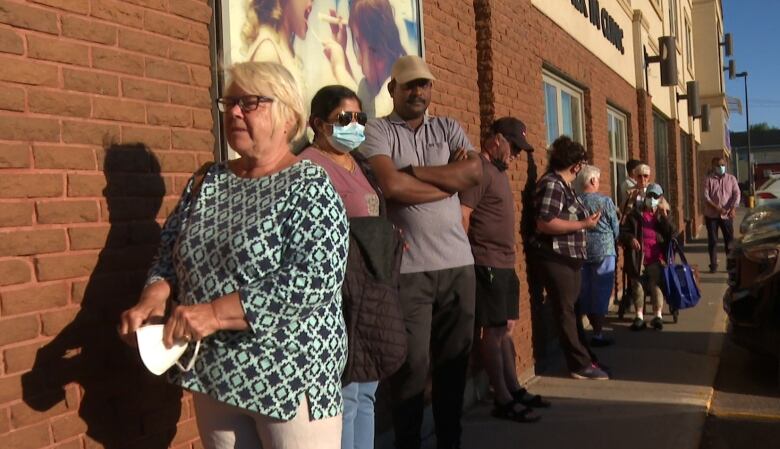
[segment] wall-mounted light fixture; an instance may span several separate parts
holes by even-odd
[[[732,80],[736,78],[736,67],[735,60],[732,59],[728,61],[728,65],[725,67],[723,67],[723,71],[728,72],[728,77],[731,81]]]
[[[723,42],[719,42],[719,46],[725,47],[724,48],[724,52],[726,57],[731,57],[733,54],[733,43],[732,34],[727,32],[724,36],[724,40]]]
[[[660,63],[661,86],[673,86],[677,84],[678,76],[677,69],[676,46],[675,36],[663,36],[658,39],[659,55],[655,56],[651,56],[647,53],[647,49],[644,47],[644,55],[646,82],[646,86],[649,93],[648,72],[648,65],[654,63]]]
[[[710,104],[701,104],[701,132],[710,132]]]
[[[702,110],[700,101],[698,81],[688,81],[686,84],[686,94],[682,95],[679,93],[675,94],[678,102],[684,99],[687,100],[687,104],[688,116],[695,118],[699,118],[702,114]]]

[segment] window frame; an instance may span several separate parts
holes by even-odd
[[[669,119],[658,111],[653,110],[654,155],[655,159],[653,176],[654,182],[660,185],[664,190],[664,195],[669,202],[673,202],[673,198],[669,196],[669,185],[671,180],[669,166],[669,131],[668,127]]]
[[[685,26],[685,34],[686,62],[687,68],[690,74],[694,73],[693,43],[692,30],[689,19],[686,14],[684,26]]]
[[[584,91],[572,83],[564,79],[545,70],[543,73],[543,87],[542,91],[544,98],[546,139],[548,148],[553,143],[550,139],[550,125],[548,122],[548,109],[547,84],[556,88],[556,115],[557,123],[556,138],[564,135],[563,130],[563,107],[562,92],[577,99],[579,104],[577,114],[578,114],[579,122],[575,128],[578,135],[571,135],[572,140],[576,141],[581,144],[587,149],[585,134],[585,112],[584,107],[585,95]]]
[[[611,181],[612,195],[615,204],[618,204],[619,193],[621,184],[619,173],[621,166],[625,177],[627,177],[627,171],[626,166],[629,158],[628,139],[628,115],[615,107],[607,105],[607,126],[609,145],[609,160],[612,179]],[[614,122],[622,122],[622,133],[618,136],[615,132],[611,130]],[[618,148],[616,144],[619,138],[623,152],[622,159],[617,153]]]
[[[678,5],[677,0],[668,0],[669,12],[670,32],[670,36],[677,38],[679,35],[679,22]]]

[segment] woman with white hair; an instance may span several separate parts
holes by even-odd
[[[200,341],[193,369],[171,373],[170,380],[192,392],[201,439],[207,449],[248,448],[339,448],[341,428],[341,375],[346,359],[346,333],[341,308],[341,288],[347,255],[348,227],[344,208],[325,171],[314,163],[296,158],[290,151],[290,142],[300,137],[306,124],[302,99],[292,75],[280,64],[251,62],[234,65],[227,71],[230,83],[225,96],[217,100],[230,145],[241,158],[214,164],[200,176],[192,176],[162,232],[159,250],[138,303],[121,316],[120,335],[131,342],[138,327],[155,320],[165,321],[163,341],[168,348],[175,342]]]
[[[597,226],[588,230],[586,235],[587,247],[587,257],[582,269],[582,284],[578,300],[579,314],[587,316],[593,330],[591,345],[597,347],[610,345],[613,341],[603,335],[603,326],[614,284],[616,251],[615,244],[619,234],[619,223],[616,207],[611,198],[599,192],[601,170],[593,165],[584,165],[576,180],[576,188],[582,201],[590,214],[602,212]]]
[[[641,205],[644,200],[644,196],[645,190],[650,182],[651,170],[650,166],[644,163],[640,163],[632,170],[632,177],[635,181],[633,188],[626,193],[625,197],[625,201],[621,206],[621,216],[627,216],[632,210]]]

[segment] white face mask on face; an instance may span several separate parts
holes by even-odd
[[[146,325],[136,330],[136,334],[139,352],[142,360],[147,369],[155,375],[160,375],[164,373],[175,364],[181,370],[185,372],[191,370],[193,367],[199,351],[200,341],[197,341],[192,357],[189,363],[185,367],[177,361],[183,354],[188,346],[188,342],[175,342],[171,348],[166,348],[163,342],[163,333],[164,325],[160,324],[155,325]]]
[[[649,198],[645,198],[645,205],[646,207],[652,209],[654,212],[658,206],[660,202],[660,200],[656,198],[651,198],[647,197]]]

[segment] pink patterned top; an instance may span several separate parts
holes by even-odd
[[[642,214],[642,245],[644,256],[644,260],[643,261],[645,266],[658,262],[663,261],[664,257],[661,244],[657,241],[656,229],[658,222],[653,212],[649,211],[644,211]]]

